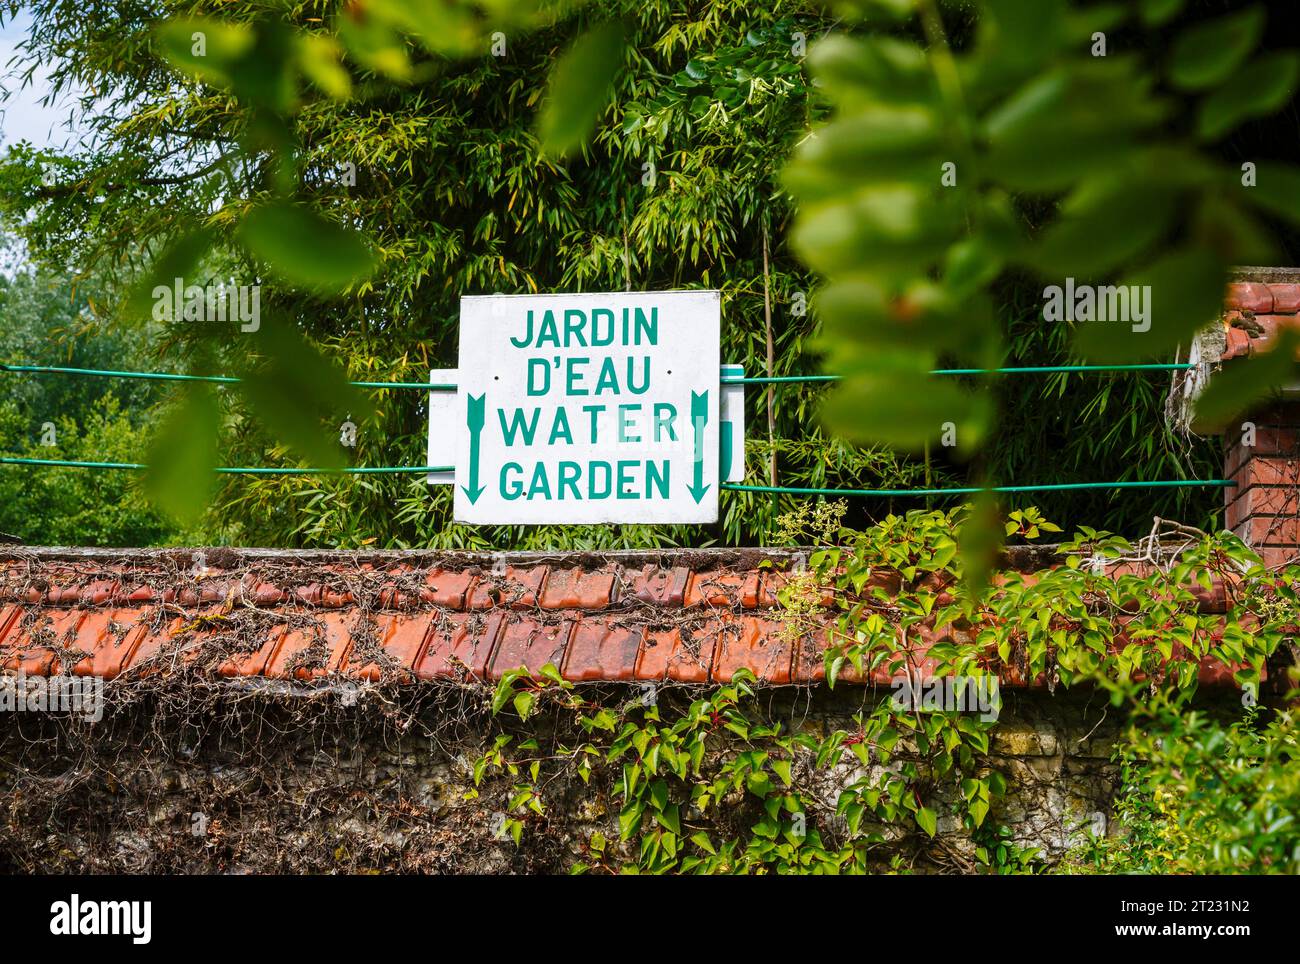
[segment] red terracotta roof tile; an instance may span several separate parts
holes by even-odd
[[[137,645],[130,661],[122,670],[144,675],[173,672],[182,664],[194,658],[198,641],[190,634],[182,633],[186,622],[182,617],[164,618],[158,613],[146,613],[144,635]]]
[[[700,606],[753,609],[759,605],[759,591],[762,575],[759,571],[741,572],[730,570],[693,572],[684,594],[683,603],[686,607]]]
[[[1300,328],[1300,283],[1276,283],[1240,282],[1228,284],[1225,299],[1224,323],[1227,340],[1220,362],[1270,351],[1279,331],[1285,328]]]
[[[1226,305],[1231,308],[1261,313],[1273,312],[1274,304],[1274,297],[1269,285],[1260,283],[1232,283],[1227,286]]]
[[[62,664],[57,668],[61,672],[71,671],[76,675],[94,676],[110,679],[119,675],[130,662],[138,645],[146,632],[146,625],[141,621],[144,611],[140,609],[94,610],[88,613],[78,632],[82,647],[89,651],[89,656],[71,667]]]
[[[586,571],[580,566],[570,569],[554,569],[549,573],[540,603],[544,609],[580,609],[595,610],[607,608],[613,599],[617,575],[612,569]]]
[[[428,615],[412,616],[403,614],[382,616],[376,620],[359,619],[353,624],[351,632],[353,645],[349,652],[345,669],[349,675],[373,681],[384,679],[387,674],[395,673],[401,678],[407,678],[423,654],[432,621]]]
[[[472,573],[464,571],[451,571],[441,568],[431,569],[425,579],[425,587],[420,593],[422,599],[435,605],[451,609],[460,610],[465,608],[468,595],[478,577]]]
[[[826,679],[825,654],[831,643],[831,631],[827,629],[802,635],[798,640],[793,665],[793,682],[801,684],[813,684],[822,682]],[[837,682],[841,681],[851,684],[864,682],[864,675],[860,674],[849,659],[845,658],[837,675]]]
[[[715,682],[729,682],[739,669],[748,669],[761,681],[776,685],[791,683],[793,647],[788,630],[778,621],[749,617],[726,620],[720,634],[711,674]]]
[[[77,648],[78,640],[77,631],[86,614],[79,610],[56,610],[28,609],[10,629],[0,650],[0,667],[7,671],[23,673],[27,675],[44,675],[50,673],[59,650],[65,648]]]
[[[572,620],[555,623],[543,623],[526,616],[519,616],[507,622],[489,668],[490,679],[500,679],[507,671],[524,667],[531,672],[539,672],[546,664],[553,664],[558,668],[563,661],[574,625]]]
[[[1288,283],[1275,283],[1268,286],[1273,298],[1273,305],[1270,311],[1280,314],[1294,314],[1300,311],[1300,284]]]
[[[56,551],[17,549],[21,556],[0,558],[0,672],[61,673],[99,676],[190,673],[221,678],[260,676],[308,684],[341,675],[368,681],[486,681],[522,665],[534,671],[551,662],[573,682],[636,680],[693,684],[727,681],[743,667],[771,686],[821,682],[827,628],[806,628],[797,640],[782,629],[780,591],[790,584],[793,553],[777,553],[770,564],[729,553],[692,552],[647,554],[593,564],[587,555],[567,566],[564,556],[516,558],[503,567],[497,557],[443,554],[398,562],[362,561],[343,552],[260,557],[231,550],[225,568],[211,560],[198,571],[183,550],[64,559]],[[1275,521],[1252,513],[1261,524],[1279,521],[1294,528],[1292,489],[1268,488],[1269,480],[1256,472],[1240,497],[1277,510]],[[1202,612],[1223,613],[1230,599],[1224,585],[1194,590]],[[865,588],[895,594],[901,586],[898,573],[878,567]],[[917,630],[915,664],[926,670],[925,649],[941,637]],[[1261,446],[1296,446],[1295,436],[1272,435],[1265,424],[1258,439]],[[889,684],[902,656],[868,673],[876,683]],[[863,681],[848,663],[838,677],[844,684]],[[1023,684],[1013,666],[1000,670],[1007,685]],[[1221,683],[1227,677],[1220,666],[1208,676]]]
[[[483,609],[501,607],[524,609],[536,606],[548,571],[546,566],[536,566],[524,569],[508,566],[500,575],[485,571],[475,586],[469,600],[469,609]]]
[[[504,612],[497,611],[488,613],[448,614],[431,627],[429,643],[421,660],[416,666],[416,675],[423,679],[486,679],[488,667],[506,617]]]
[[[345,625],[347,617],[338,613],[330,612],[321,615],[312,625],[290,629],[283,637],[265,671],[267,675],[275,678],[305,680],[318,679],[341,671],[351,644],[351,637]]]
[[[702,631],[698,626],[681,625],[670,628],[647,628],[635,672],[636,679],[701,684],[709,682],[717,636],[717,626]]]
[[[263,639],[260,646],[249,651],[235,650],[219,665],[217,672],[224,677],[263,675],[272,657],[288,630],[288,625],[280,625],[271,630]]]
[[[644,630],[613,625],[603,619],[584,619],[578,621],[566,652],[562,673],[565,678],[575,681],[626,681],[634,679]]]
[[[690,568],[683,566],[664,569],[655,564],[648,564],[639,571],[631,574],[629,593],[631,597],[645,603],[661,606],[681,606],[692,573]]]

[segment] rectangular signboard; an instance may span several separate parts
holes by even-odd
[[[455,420],[457,431],[454,515],[457,521],[485,524],[710,523],[718,520],[720,301],[716,290],[535,295],[466,296],[461,299],[460,340]]]

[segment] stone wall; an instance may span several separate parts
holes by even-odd
[[[595,830],[617,841],[617,807],[599,770],[588,785],[563,777],[546,788],[547,813],[528,819],[520,845],[495,837],[508,786],[488,780],[474,799],[471,767],[497,727],[486,711],[489,688],[353,687],[298,692],[224,684],[185,694],[171,684],[139,694],[107,690],[107,715],[98,723],[34,713],[11,713],[0,734],[0,872],[141,872],[254,873],[405,872],[486,873],[567,872]],[[1007,777],[1010,789],[991,816],[1012,826],[1018,842],[1037,846],[1054,862],[1092,826],[1107,825],[1119,770],[1108,758],[1121,722],[1100,694],[1008,690],[988,761]],[[855,731],[852,714],[889,691],[843,686],[772,689],[759,694],[766,713],[796,729]],[[795,771],[827,805],[808,821],[834,833],[833,807],[840,787],[860,774],[855,757],[831,770],[815,773],[806,759]],[[916,852],[916,870],[960,869],[941,854]],[[948,820],[940,821],[948,855],[970,850]],[[691,688],[663,689],[660,701],[690,701]],[[550,734],[556,720],[544,714],[528,724],[540,734]],[[595,691],[610,699],[627,698],[627,690],[604,685]],[[737,798],[724,812],[743,820],[746,801]]]

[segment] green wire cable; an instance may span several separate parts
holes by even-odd
[[[751,485],[735,483],[721,483],[720,487],[728,490],[775,494],[890,497],[975,494],[986,491],[1012,493],[1021,492],[1108,489],[1211,486],[1216,487],[1234,487],[1238,484],[1233,480],[1212,479],[1208,480],[1182,480],[1072,483],[936,489],[896,489],[862,490]],[[379,474],[455,472],[454,466],[382,466],[339,468],[217,467],[216,473],[253,475]],[[50,467],[128,470],[145,470],[147,465],[139,463],[127,463],[0,457],[0,464],[27,465]]]
[[[927,374],[950,376],[991,374],[1022,374],[1088,372],[1165,371],[1174,370],[1188,370],[1196,366],[1189,363],[1145,363],[1141,364],[1095,365],[1027,366],[1004,367],[991,369],[979,368],[932,369]],[[723,384],[767,384],[829,382],[839,381],[844,376],[834,375],[815,375],[811,376],[786,376],[727,378],[722,379]]]
[[[110,377],[145,380],[194,382],[228,384],[238,383],[244,380],[233,376],[177,374],[173,373],[121,371],[49,366],[13,365],[0,365],[4,371],[46,374],[64,374],[100,377]],[[430,383],[351,381],[350,386],[385,389],[455,390],[457,386],[449,383]]]
[[[16,373],[61,374],[163,381],[199,382],[225,384],[240,383],[242,379],[230,376],[106,370],[65,367],[4,364],[0,369]],[[1196,366],[1189,363],[1153,363],[1149,364],[1037,366],[1006,367],[993,369],[972,368],[931,370],[928,374],[951,376],[989,374],[1017,374],[1175,370],[1187,370]],[[721,384],[752,384],[820,383],[840,381],[841,375],[801,375],[789,376],[721,377]],[[453,383],[389,382],[378,381],[350,381],[350,386],[380,389],[401,389],[427,391],[455,391],[458,386]]]
[[[1204,486],[1235,487],[1237,483],[1229,480],[1174,480],[1143,482],[1075,483],[934,489],[889,489],[867,490],[791,487],[720,483],[720,489],[776,494],[887,497],[975,494],[986,491],[1012,493],[1021,492]],[[938,369],[929,373],[938,375],[1016,374],[1118,371],[1185,370],[1196,367],[1189,363],[1149,363],[1117,365],[1016,366],[993,369]],[[214,471],[223,474],[268,475],[356,474],[378,474],[454,472],[453,466],[382,466],[340,468],[217,467]],[[228,376],[119,371],[50,366],[0,365],[0,369],[13,372],[45,373],[228,384],[240,382],[239,378]],[[145,470],[145,464],[0,457],[0,464],[99,469]],[[763,384],[833,382],[841,379],[837,375],[721,378],[723,384]],[[455,390],[458,386],[448,383],[422,383],[355,381],[350,385],[377,389]]]
[[[336,469],[320,468],[234,467],[217,467],[213,471],[223,474],[259,475],[370,474],[424,473],[433,472],[455,472],[454,466],[383,466],[379,467],[348,467]],[[148,468],[146,464],[89,461],[57,460],[11,457],[0,457],[0,464],[29,465],[50,467],[131,470],[143,470]]]
[[[891,489],[865,490],[768,486],[733,483],[721,483],[721,488],[729,490],[774,494],[899,497],[904,496],[963,495],[992,491],[1005,493],[1094,489],[1114,489],[1211,486],[1224,488],[1237,486],[1236,481],[1219,479],[1205,480],[1181,480],[1071,483],[935,489]]]

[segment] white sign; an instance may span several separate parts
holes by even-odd
[[[457,521],[482,524],[713,523],[718,517],[720,299],[716,290],[650,293],[467,296],[461,299],[459,359],[454,421],[456,427],[454,515]]]

